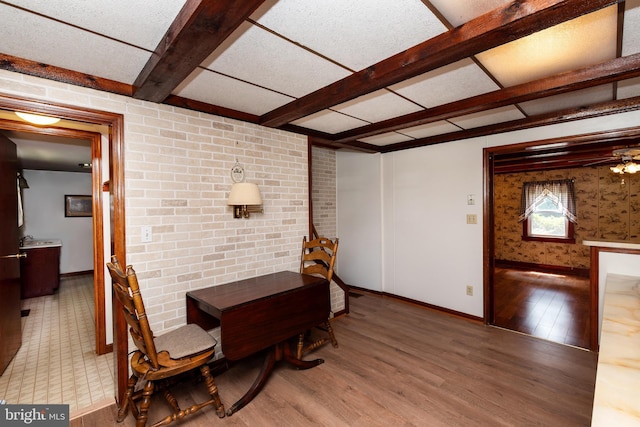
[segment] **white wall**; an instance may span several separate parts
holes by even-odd
[[[483,245],[482,219],[483,169],[483,148],[599,131],[635,127],[640,123],[640,111],[513,132],[389,153],[382,156],[362,153],[338,152],[338,219],[341,249],[351,247],[354,252],[348,257],[341,251],[340,276],[350,284],[375,289],[479,317],[483,316],[483,272],[482,267]],[[372,254],[365,263],[355,261],[355,249],[361,241],[380,242],[382,255],[377,263]],[[377,192],[382,201],[380,214],[373,212],[374,206],[367,206],[363,195],[375,200]],[[478,225],[466,225],[466,214],[477,214]],[[475,194],[477,203],[474,207],[467,205],[467,194]],[[467,285],[474,285],[474,296],[466,296]],[[376,190],[375,165],[379,168],[380,182]],[[358,175],[375,179],[357,179]],[[379,287],[362,286],[380,283]],[[365,214],[355,215],[366,208]]]
[[[349,152],[343,153],[339,152],[337,159],[337,209],[339,213],[337,220],[337,233],[340,239],[336,270],[341,279],[350,285],[377,291],[381,290],[381,276],[382,236],[381,231],[382,219],[380,186],[381,182],[380,155],[363,155]]]
[[[24,170],[24,176],[30,187],[23,190],[24,225],[20,230],[20,236],[30,235],[37,239],[62,239],[60,267],[61,274],[93,270],[93,230],[91,217],[64,217],[64,210],[65,206],[64,195],[92,195],[92,189],[91,174],[32,170]]]

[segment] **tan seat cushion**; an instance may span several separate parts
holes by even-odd
[[[217,343],[216,339],[211,336],[204,330],[196,324],[188,324],[177,329],[157,337],[154,340],[157,352],[167,351],[172,359],[178,359],[192,355],[213,348]]]

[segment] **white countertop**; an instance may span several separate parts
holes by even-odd
[[[62,243],[60,239],[32,239],[28,240],[25,240],[23,244],[19,249],[31,249],[40,248],[55,247],[62,246]]]
[[[601,241],[585,240],[581,243],[584,245],[591,246],[612,248],[627,249],[640,250],[640,244],[636,243],[625,242],[619,241]]]
[[[606,281],[603,318],[596,378],[592,419],[592,426],[640,426],[640,277],[609,274]]]

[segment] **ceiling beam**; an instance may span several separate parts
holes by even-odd
[[[459,131],[385,146],[381,147],[380,151],[384,153],[466,139],[474,138],[487,135],[496,134],[537,127],[615,114],[619,114],[624,112],[640,110],[640,96],[626,99],[604,102],[591,105],[567,109],[516,120]]]
[[[260,124],[271,127],[278,127],[295,120],[410,78],[458,61],[495,47],[616,3],[617,0],[517,0],[496,9],[453,29],[322,88],[263,115]]]
[[[605,84],[640,76],[640,54],[634,54],[626,57],[618,58],[580,69],[565,72],[552,76],[445,104],[429,109],[423,110],[342,132],[334,136],[334,141],[344,143],[367,137],[420,125],[427,124],[514,104]]]
[[[133,90],[131,85],[75,71],[9,55],[0,53],[0,69],[38,77],[82,87],[94,89],[126,96],[132,96]]]
[[[133,97],[153,102],[162,102],[182,82],[265,0],[187,0],[184,6],[167,31],[143,69],[134,82],[135,91]]]

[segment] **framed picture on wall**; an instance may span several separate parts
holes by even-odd
[[[92,195],[65,195],[65,217],[92,217]]]

